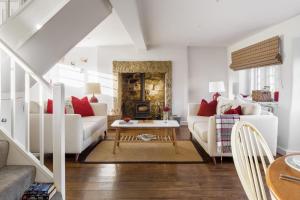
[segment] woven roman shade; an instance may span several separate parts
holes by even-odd
[[[280,53],[280,38],[281,37],[277,36],[271,38],[252,45],[236,51],[232,52],[231,56],[232,60],[232,64],[230,66],[231,69],[235,70],[239,70],[252,68],[261,67],[278,64],[282,64],[282,61]]]

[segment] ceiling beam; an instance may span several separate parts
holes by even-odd
[[[124,26],[126,30],[129,34],[136,47],[139,49],[145,50],[147,49],[141,24],[140,19],[138,8],[136,0],[110,0],[112,5]]]

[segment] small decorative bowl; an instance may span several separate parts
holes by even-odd
[[[127,123],[132,119],[129,117],[125,117],[123,120]]]

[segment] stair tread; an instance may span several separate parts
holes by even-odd
[[[52,200],[62,200],[62,196],[61,193],[57,192],[51,199]]]
[[[35,178],[36,170],[34,166],[17,166],[13,165],[11,166],[7,166],[0,168],[0,199],[20,199],[22,196],[25,190],[34,182]]]

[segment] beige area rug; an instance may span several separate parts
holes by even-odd
[[[178,154],[175,153],[174,146],[170,143],[121,143],[119,147],[118,146],[116,150],[116,154],[112,153],[114,141],[102,141],[93,149],[87,157],[84,162],[91,163],[102,163],[125,162],[176,162],[174,163],[187,162],[198,163],[203,161],[202,157],[201,157],[191,141],[177,141],[178,149]]]

